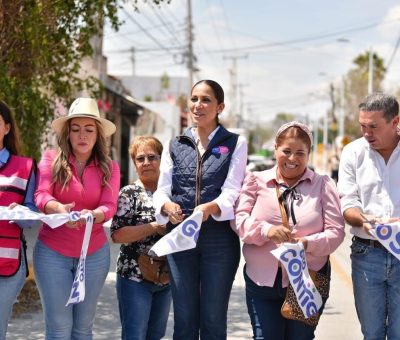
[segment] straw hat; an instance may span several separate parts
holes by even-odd
[[[54,131],[59,135],[60,135],[64,125],[68,120],[75,118],[92,118],[98,121],[101,125],[105,135],[107,137],[113,134],[116,130],[115,124],[110,121],[106,119],[101,117],[99,112],[96,100],[89,98],[80,97],[80,98],[75,99],[71,105],[67,116],[60,117],[54,120],[51,124]]]

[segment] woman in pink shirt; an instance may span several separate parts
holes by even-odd
[[[80,255],[86,223],[83,218],[77,222],[69,222],[60,227],[53,229],[46,225],[42,225],[33,255],[34,271],[41,297],[45,317],[46,339],[92,339],[92,329],[98,297],[109,270],[110,258],[109,247],[102,223],[115,215],[120,182],[120,172],[118,164],[109,158],[106,138],[113,134],[116,129],[114,124],[100,116],[96,101],[90,98],[78,98],[72,103],[68,115],[52,121],[52,127],[58,136],[59,151],[45,151],[39,164],[38,187],[34,198],[39,209],[47,214],[62,213],[77,211],[81,214],[92,213],[94,222],[85,263],[85,297],[83,302],[66,306],[74,279]]]
[[[275,155],[277,163],[274,168],[260,172],[248,173],[246,177],[236,205],[236,214],[234,228],[244,243],[243,250],[246,262],[244,273],[246,284],[246,300],[255,338],[277,340],[303,340],[313,339],[315,328],[298,321],[284,319],[279,312],[284,300],[288,283],[287,273],[281,268],[276,258],[271,254],[271,250],[276,249],[282,242],[302,242],[306,251],[306,259],[310,269],[330,274],[328,256],[342,243],[344,236],[344,222],[340,210],[340,203],[334,182],[327,176],[322,176],[309,169],[307,165],[312,144],[312,136],[307,126],[298,122],[290,122],[282,126],[278,131],[275,138]],[[284,199],[284,205],[289,221],[289,229],[283,226],[277,195],[276,186]]]

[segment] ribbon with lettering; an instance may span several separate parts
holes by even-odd
[[[18,205],[14,208],[10,209],[4,206],[0,206],[0,220],[7,220],[11,221],[24,220],[40,220],[45,223],[50,227],[54,229],[70,221],[77,221],[81,218],[79,212],[75,211],[68,213],[48,214],[48,215],[32,211],[28,208],[24,206]]]
[[[389,252],[399,260],[400,260],[400,222],[393,222],[395,223],[380,224],[376,225],[370,232]]]
[[[69,299],[66,305],[78,303],[84,300],[85,294],[85,263],[89,242],[93,224],[93,215],[91,214],[80,215],[79,211],[74,211],[69,213],[49,214],[48,215],[31,211],[29,208],[19,205],[12,209],[2,206],[0,208],[0,220],[8,220],[13,222],[20,220],[40,220],[47,224],[50,227],[54,229],[70,221],[76,222],[82,217],[86,219],[86,225],[79,261],[76,272]]]
[[[91,233],[93,224],[93,216],[91,213],[80,216],[86,218],[86,225],[82,247],[79,262],[77,268],[69,299],[66,305],[79,303],[84,300],[85,296],[85,264],[88,247]]]
[[[173,253],[185,250],[192,249],[196,247],[197,241],[199,234],[203,216],[203,211],[196,211],[182,222],[169,233],[164,236],[158,241],[157,241],[149,251],[150,255],[162,256]]]
[[[322,305],[322,299],[320,294],[316,288],[310,276],[305,256],[304,245],[300,242],[296,243],[284,243],[276,249],[272,250],[271,252],[282,264],[286,270],[290,282],[294,290],[299,305],[305,317],[308,318],[316,314]]]

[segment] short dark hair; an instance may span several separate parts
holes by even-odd
[[[359,105],[359,110],[368,112],[373,111],[382,111],[384,116],[387,122],[391,121],[394,118],[399,115],[399,105],[397,99],[393,96],[381,92],[377,92],[367,95]]]
[[[137,154],[139,147],[144,145],[153,148],[156,153],[157,153],[160,157],[162,153],[163,147],[160,141],[156,138],[152,136],[136,136],[131,143],[129,147],[129,153],[131,157],[131,158],[135,163],[135,158]]]
[[[198,85],[202,83],[204,83],[212,88],[212,89],[217,100],[217,103],[220,104],[224,102],[224,91],[222,87],[215,81],[207,79],[203,80],[201,80],[194,84],[192,88],[191,93],[192,93],[194,88]]]

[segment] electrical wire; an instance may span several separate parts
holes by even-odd
[[[393,61],[399,47],[400,43],[400,34],[396,42],[394,49],[390,58],[386,66],[386,74],[391,65]]]
[[[395,19],[382,22],[377,22],[350,29],[342,30],[334,32],[318,35],[299,38],[268,43],[235,48],[227,49],[210,50],[209,53],[222,53],[242,51],[248,51],[269,48],[280,46],[290,45],[296,43],[303,43],[305,42],[319,40],[332,37],[339,36],[346,34],[370,29],[387,24],[400,20],[400,18],[395,18]]]
[[[149,2],[148,4],[157,18],[162,24],[162,25],[171,36],[171,38],[175,40],[175,41],[179,41],[180,39],[181,38],[177,36],[176,32],[177,32],[173,26],[170,22],[166,22],[163,17],[159,14],[155,5]]]
[[[140,28],[140,30],[154,42],[155,42],[158,47],[159,45],[159,48],[165,51],[166,51],[172,55],[174,55],[174,53],[171,49],[171,47],[169,47],[169,48],[165,46],[157,39],[152,35],[136,20],[130,14],[124,7],[123,10],[127,16],[134,24]]]

